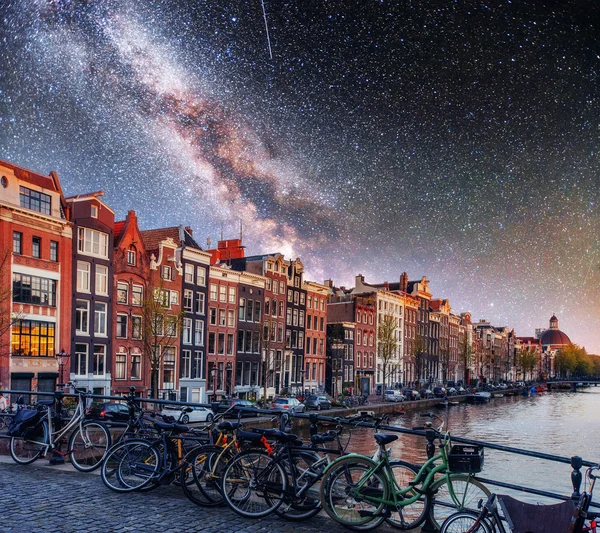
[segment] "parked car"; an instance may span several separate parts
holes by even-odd
[[[160,415],[170,416],[174,417],[176,421],[186,424],[189,422],[211,422],[214,418],[213,411],[205,407],[195,406],[165,405]]]
[[[403,395],[401,391],[392,389],[387,389],[389,390],[385,390],[385,394],[384,397],[385,401],[396,402],[400,402],[405,401],[406,397]]]
[[[119,403],[93,403],[90,409],[91,417],[100,420],[120,422],[127,422],[129,419],[129,410],[126,404]]]
[[[330,409],[332,406],[331,401],[325,396],[318,396],[315,395],[307,397],[304,403],[307,409],[317,409],[315,410]]]
[[[450,386],[447,390],[447,395],[450,396],[456,396],[458,393],[456,389],[457,388],[451,387]]]
[[[232,409],[224,416],[229,417],[238,417],[239,414],[242,417],[249,417],[256,416],[254,412],[242,410],[242,408],[256,408],[256,406],[253,402],[243,399],[236,398],[232,399],[225,399],[220,401],[219,403],[213,404],[213,411],[220,413],[224,413],[230,409]]]
[[[276,398],[271,405],[271,409],[276,410],[284,411],[288,411],[292,413],[301,413],[305,411],[305,405],[295,398]]]
[[[417,390],[411,389],[404,389],[401,393],[407,398],[405,399],[413,401],[421,399],[420,398],[420,394]]]
[[[432,390],[430,389],[423,389],[419,391],[420,396],[424,399],[429,399],[434,398],[434,394]]]
[[[459,395],[466,394],[467,392],[465,388],[461,385],[456,388],[457,392]]]
[[[440,386],[436,386],[438,387],[434,387],[433,392],[434,396],[438,398],[442,398],[447,395],[447,392],[445,388]]]

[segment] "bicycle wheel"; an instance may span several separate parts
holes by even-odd
[[[82,426],[73,431],[69,437],[68,446],[71,464],[78,470],[82,472],[91,472],[100,466],[111,443],[111,438],[110,433],[105,424],[99,422],[91,421],[82,424]]]
[[[23,465],[27,465],[32,463],[45,453],[48,447],[49,438],[48,425],[45,420],[30,431],[31,435],[27,437],[11,437],[10,444],[10,454],[13,460],[18,464]]]
[[[417,500],[410,504],[402,506],[400,501],[396,508],[391,508],[392,516],[386,519],[387,523],[400,530],[410,530],[416,528],[425,521],[430,504],[430,500],[428,494],[422,494]],[[397,460],[391,460],[390,464],[397,488],[402,489],[409,487],[410,482],[414,480],[418,472],[417,468],[411,464]],[[413,498],[418,494],[414,489],[402,496],[404,500]]]
[[[155,478],[160,467],[160,456],[156,448],[146,441],[135,439],[131,439],[111,448],[108,452],[102,464],[101,473],[102,480],[107,487],[117,492],[131,492],[141,489],[150,483]]]
[[[185,461],[186,465],[182,469],[180,475],[180,482],[184,493],[194,504],[205,506],[214,506],[222,504],[224,500],[221,490],[221,476],[232,454],[229,450],[216,446],[199,446],[186,455]]]
[[[470,476],[463,474],[450,474],[434,483],[431,489],[433,496],[430,513],[432,519],[438,528],[449,516],[457,511],[461,511],[465,510],[477,513],[480,500],[486,502],[490,492],[484,484]]]
[[[322,507],[320,499],[318,482],[326,466],[325,462],[316,452],[307,450],[292,450],[293,465],[289,465],[288,460],[284,461],[284,467],[288,476],[288,487],[282,503],[274,512],[279,516],[290,521],[301,521],[312,517],[319,513]],[[292,468],[294,469],[294,477],[291,473]]]
[[[238,455],[229,462],[223,473],[221,489],[226,502],[235,512],[245,517],[256,518],[264,517],[275,511],[283,501],[284,495],[287,488],[287,476],[282,466],[265,452],[259,451],[249,451]]]
[[[470,533],[491,533],[494,531],[484,519],[476,527],[476,529],[471,529],[476,523],[478,518],[478,514],[467,511],[461,511],[451,514],[443,523],[440,529],[440,533],[464,533],[468,531]]]
[[[385,519],[386,507],[384,503],[366,499],[370,497],[385,501],[389,498],[389,487],[385,476],[380,472],[370,473],[365,481],[365,474],[377,464],[367,457],[352,456],[335,461],[327,471],[321,482],[321,499],[323,507],[329,516],[344,526],[357,530],[369,530],[378,527]],[[361,489],[356,488],[361,481]]]

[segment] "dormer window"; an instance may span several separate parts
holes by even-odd
[[[94,205],[92,205],[91,208],[91,217],[94,218],[98,218],[98,206]]]

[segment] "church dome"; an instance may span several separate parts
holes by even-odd
[[[550,318],[549,325],[550,327],[543,333],[540,339],[541,340],[541,344],[545,346],[550,345],[567,345],[571,342],[568,336],[563,332],[558,329],[558,318],[554,315]]]

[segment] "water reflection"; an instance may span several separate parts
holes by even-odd
[[[445,410],[439,408],[435,412],[448,420],[446,426],[452,435],[535,451],[567,457],[578,455],[589,461],[600,461],[600,456],[594,438],[600,434],[600,387],[591,387],[576,393],[565,392],[547,393],[525,398],[520,396],[495,398],[487,405],[473,405],[461,404]],[[486,449],[485,466],[481,476],[488,478],[569,495],[572,491],[570,480],[571,467],[566,464]],[[391,444],[392,456],[415,463],[426,461],[425,438],[411,435],[400,435],[398,440]],[[365,454],[372,454],[376,448],[372,430],[364,428],[353,429],[349,450]],[[423,425],[424,418],[420,417],[418,412],[410,412],[392,419],[391,424],[407,428]],[[519,493],[518,498],[544,502],[540,497]],[[505,493],[506,489],[498,488],[497,491]]]

